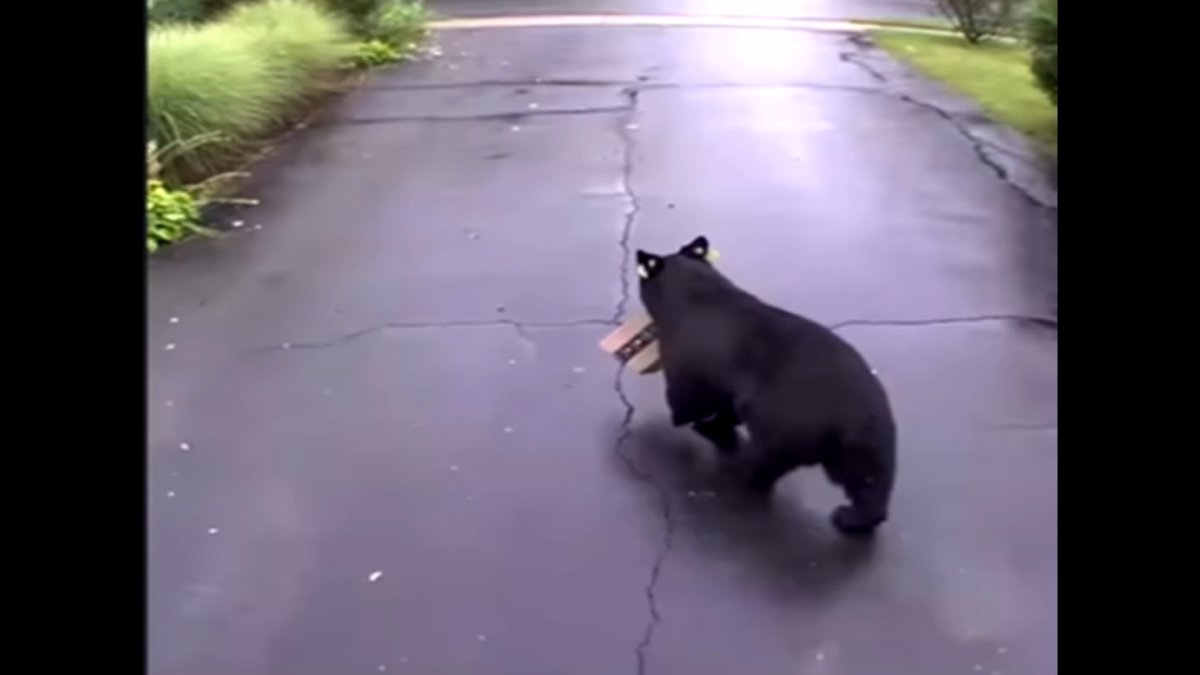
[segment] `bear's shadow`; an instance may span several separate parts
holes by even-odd
[[[711,445],[688,429],[677,429],[661,420],[632,427],[621,446],[620,470],[646,493],[647,517],[662,518],[662,494],[670,499],[673,551],[679,553],[686,549],[745,567],[747,573],[771,598],[781,601],[802,600],[809,602],[827,599],[855,577],[869,570],[878,544],[872,539],[844,538],[828,522],[828,514],[805,508],[792,480],[781,482],[773,496],[763,497],[747,492],[723,465]]]

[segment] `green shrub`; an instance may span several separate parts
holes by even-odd
[[[262,135],[283,122],[295,104],[314,91],[321,71],[339,67],[353,48],[341,22],[325,10],[301,0],[267,0],[261,3],[238,7],[215,21],[200,26],[172,25],[153,27],[148,34],[148,113],[150,137],[162,148],[216,132],[223,142],[203,144],[186,153],[179,153],[163,169],[177,179],[181,172],[200,176],[215,169],[246,141]]]
[[[975,44],[1002,31],[1012,24],[1017,0],[936,0],[937,7],[953,26],[968,42]]]
[[[371,14],[382,4],[382,0],[318,0],[322,5],[331,11],[343,17],[355,31],[359,32],[366,23]]]
[[[1038,0],[1027,21],[1027,34],[1032,50],[1032,58],[1031,69],[1036,81],[1053,103],[1057,106],[1057,0]]]
[[[228,9],[247,0],[147,0],[148,23],[152,25],[165,23],[198,22],[211,18]]]
[[[360,68],[368,68],[395,62],[401,59],[400,53],[392,46],[377,40],[372,40],[359,44],[352,59],[353,66]]]
[[[175,242],[191,235],[209,233],[207,229],[202,226],[200,204],[192,194],[186,190],[175,190],[167,188],[161,180],[151,178],[147,183],[147,226],[146,243],[148,252],[154,252],[162,245]]]
[[[149,24],[153,25],[167,23],[178,23],[199,21],[206,16],[205,0],[147,0],[147,19]]]
[[[431,16],[421,0],[382,0],[371,14],[363,31],[367,39],[380,41],[391,46],[403,54],[411,54],[429,36],[428,22]]]

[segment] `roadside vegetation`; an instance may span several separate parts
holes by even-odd
[[[881,29],[872,32],[875,41],[891,54],[950,87],[977,100],[985,111],[997,120],[1029,136],[1051,158],[1057,158],[1057,0],[1033,0],[1027,8],[1010,0],[937,0],[958,34],[940,34]],[[1020,28],[1019,39],[998,37]]]
[[[148,56],[147,245],[148,251],[204,231],[200,215],[205,205],[216,198],[228,180],[245,174],[230,171],[270,144],[271,140],[297,122],[364,69],[416,57],[428,35],[428,13],[420,0],[148,0]]]

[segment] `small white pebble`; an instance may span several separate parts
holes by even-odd
[[[172,400],[167,400],[165,403],[166,407],[174,407],[174,401]]]
[[[166,494],[167,497],[172,498],[176,496],[176,493],[173,491],[168,491]]]
[[[477,636],[478,641],[482,642],[486,642],[487,640],[487,636],[483,634],[481,634]]]
[[[508,363],[510,366],[515,365],[516,365],[517,362],[516,359],[510,359],[509,358]]]
[[[284,349],[289,349],[291,348],[291,344],[286,342],[281,344],[281,348]]]
[[[176,348],[176,344],[174,343],[169,343],[164,346],[164,350],[167,351],[172,351]]]
[[[539,108],[539,104],[535,103],[531,103],[527,105],[529,109],[537,109]]]
[[[170,317],[169,319],[169,323],[174,324],[178,324],[180,320],[179,317]]]
[[[514,125],[510,127],[511,131],[516,132],[520,131],[521,127],[517,125]]]
[[[261,230],[263,227],[263,225],[261,224],[255,224],[253,227],[254,230]]]
[[[1006,647],[1002,646],[1001,646],[997,648],[997,653],[1002,655],[1006,653],[1007,651]]]
[[[369,582],[373,583],[379,580],[382,575],[382,571],[373,571],[368,577]]]
[[[240,220],[236,220],[231,223],[232,228],[239,228],[243,226],[244,225],[244,221]]]
[[[380,665],[379,664],[378,669],[380,672],[384,672],[388,669],[386,665]]]
[[[210,535],[215,535],[219,532],[218,528],[213,527],[208,529],[207,532]]]
[[[458,70],[458,65],[452,63],[448,65],[449,70]]]
[[[973,668],[974,671],[978,672],[982,672],[983,670],[983,666],[979,664],[976,664]]]
[[[459,469],[460,468],[456,465],[451,465],[450,468],[451,471],[457,472]]]
[[[572,368],[572,372],[576,374],[581,374],[587,371],[586,370],[585,368],[581,366],[577,366]]]
[[[639,128],[637,124],[628,124],[624,127],[628,130],[636,130]]]
[[[876,369],[871,369],[871,374],[877,376],[878,374],[878,370]]]
[[[511,427],[505,427],[503,431],[507,434],[511,434],[513,432],[513,428]]]
[[[188,442],[182,442],[179,444],[179,448],[183,451],[188,451],[192,448]]]
[[[823,661],[825,657],[823,653],[821,652],[817,652],[815,656],[816,660],[819,661]]]

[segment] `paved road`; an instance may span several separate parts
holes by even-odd
[[[427,0],[428,5],[443,16],[462,17],[526,14],[623,13],[687,14],[768,17],[819,18],[926,19],[940,15],[933,0],[688,0],[684,2],[677,0]]]
[[[260,167],[249,189],[263,204],[234,216],[243,223],[220,240],[181,246],[151,262],[149,308],[149,647],[154,675],[419,673],[423,675],[802,674],[829,675],[1053,674],[1057,669],[1057,349],[1054,329],[1018,317],[1053,317],[1055,288],[1054,192],[1036,181],[1017,139],[843,35],[775,29],[541,28],[458,31],[442,36],[443,58],[379,75]],[[768,299],[833,324],[868,354],[893,394],[901,429],[902,471],[892,519],[873,547],[839,541],[824,520],[838,496],[813,473],[789,478],[769,512],[755,512],[721,486],[700,446],[667,428],[659,378],[617,375],[595,345],[616,316],[639,306],[628,294],[631,248],[669,249],[702,232],[712,239],[730,276]]]

